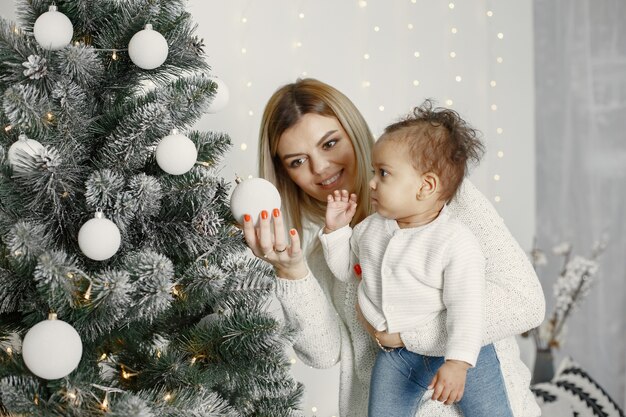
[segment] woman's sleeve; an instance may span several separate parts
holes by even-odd
[[[341,345],[341,334],[339,318],[327,295],[322,289],[317,279],[310,272],[305,278],[297,280],[290,280],[277,278],[276,295],[281,304],[287,324],[297,329],[298,335],[293,347],[300,359],[309,366],[320,369],[333,367],[339,360]]]
[[[469,227],[481,245],[486,261],[485,277],[486,281],[486,331],[484,345],[525,332],[540,325],[545,316],[545,300],[541,285],[532,266],[523,250],[512,236],[495,209],[470,181],[465,180],[456,196],[449,204],[450,214]],[[405,332],[400,335],[408,349],[423,354],[433,354],[441,351],[441,344],[446,342],[445,311],[426,327],[414,332]]]

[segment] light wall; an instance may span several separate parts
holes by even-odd
[[[195,128],[228,132],[235,143],[222,168],[222,177],[233,179],[235,173],[244,176],[257,176],[256,142],[261,115],[267,99],[279,86],[305,76],[318,78],[342,90],[360,109],[376,135],[389,123],[426,98],[434,98],[440,105],[452,107],[484,133],[487,154],[470,178],[495,206],[523,248],[530,249],[535,227],[534,105],[532,3],[526,0],[513,2],[467,0],[462,2],[415,0],[320,0],[316,1],[292,0],[243,1],[191,0],[189,4],[214,73],[226,83],[230,92],[230,103],[220,112],[204,116]],[[337,417],[337,368],[325,371],[312,370],[304,366],[294,357],[294,373],[307,387],[304,409],[306,416]],[[0,15],[12,18],[14,6],[7,0],[0,0]]]

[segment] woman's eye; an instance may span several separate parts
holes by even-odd
[[[292,168],[296,168],[300,166],[304,163],[305,159],[306,158],[298,158],[300,159],[296,159],[291,162],[290,162],[289,166]]]
[[[327,142],[323,144],[323,149],[329,149],[333,147],[337,144],[338,140],[334,139],[332,139]]]

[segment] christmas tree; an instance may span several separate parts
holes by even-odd
[[[268,265],[248,257],[228,206],[229,183],[218,176],[220,159],[231,144],[226,134],[191,130],[195,122],[209,109],[220,90],[204,57],[204,45],[182,0],[58,0],[52,9],[50,1],[24,0],[17,4],[18,24],[0,18],[0,394],[0,415],[17,416],[282,416],[297,415],[303,387],[292,380],[284,349],[295,333],[266,311],[274,280]]]

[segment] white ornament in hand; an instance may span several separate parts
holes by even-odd
[[[34,24],[33,30],[34,36],[38,44],[43,48],[49,50],[58,50],[63,48],[70,43],[73,36],[73,26],[69,18],[62,13],[57,11],[57,7],[53,5],[49,7],[49,11],[44,13],[38,17]]]
[[[151,24],[147,24],[144,29],[136,33],[131,39],[128,45],[128,53],[131,60],[134,64],[143,69],[149,70],[157,68],[164,63],[168,56],[169,48],[166,40],[160,33],[153,29]]]
[[[160,168],[172,175],[182,175],[189,171],[195,165],[197,158],[197,151],[194,143],[189,138],[179,133],[177,129],[173,129],[171,134],[161,139],[156,149],[156,159]]]
[[[94,218],[89,220],[80,228],[78,236],[78,243],[80,248],[84,255],[94,260],[100,261],[108,259],[114,255],[119,249],[121,242],[121,236],[118,228],[114,222],[105,218],[101,210],[97,210]]]
[[[52,314],[50,319],[40,322],[31,328],[24,337],[22,345],[22,355],[27,368],[34,374],[39,377],[50,380],[62,378],[71,373],[78,365],[82,355],[82,341],[76,330],[68,323],[55,319],[56,315]]]
[[[281,198],[279,193],[275,186],[270,182],[261,178],[253,178],[242,181],[240,180],[233,191],[230,201],[231,211],[236,221],[242,223],[244,214],[249,214],[256,225],[260,212],[264,210],[271,214],[273,208],[281,208]]]

